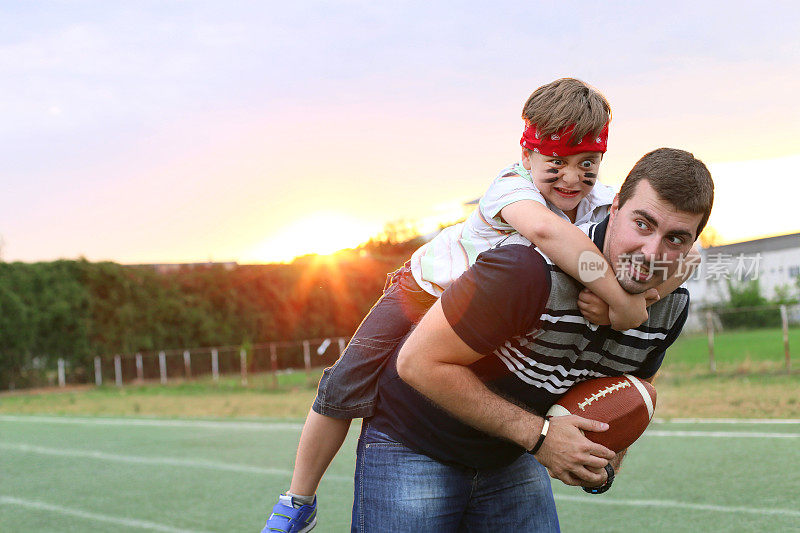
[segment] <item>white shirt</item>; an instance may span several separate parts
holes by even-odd
[[[477,208],[464,222],[445,228],[432,240],[415,251],[410,262],[414,278],[421,288],[437,297],[474,262],[480,253],[491,248],[505,237],[517,232],[512,226],[501,220],[500,211],[509,204],[523,200],[534,200],[547,207],[556,214],[569,221],[569,217],[558,208],[547,202],[535,185],[529,171],[525,169],[520,161],[501,171],[481,199]],[[578,225],[590,222],[599,222],[605,218],[616,192],[607,185],[596,183],[592,190],[578,205],[574,224]]]

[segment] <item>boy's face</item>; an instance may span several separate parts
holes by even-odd
[[[530,170],[534,183],[546,200],[560,209],[566,214],[574,219],[579,202],[590,193],[597,179],[599,167],[603,154],[599,152],[585,152],[562,157],[547,156],[533,152],[527,158],[523,156],[523,163],[526,169]]]

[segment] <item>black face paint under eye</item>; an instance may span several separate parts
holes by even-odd
[[[585,172],[587,173],[584,173],[584,178],[588,178],[581,181],[583,183],[588,186],[594,186],[597,175],[596,173],[589,172]]]
[[[554,174],[558,174],[560,171],[558,169],[548,168],[549,169],[545,169],[545,173]]]
[[[542,179],[541,181],[546,184],[553,183],[557,182],[560,178],[556,177],[557,178],[550,178]]]

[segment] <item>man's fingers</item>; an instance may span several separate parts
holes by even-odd
[[[570,472],[570,476],[578,478],[581,485],[585,484],[588,486],[592,486],[601,484],[605,478],[604,474],[594,472],[589,470],[585,468],[580,468],[575,471]]]
[[[596,443],[592,443],[588,451],[591,455],[602,458],[609,461],[615,457],[616,453],[606,447]]]
[[[609,462],[609,460],[597,455],[592,454],[586,459],[584,467],[593,471],[597,469],[597,473],[602,472],[604,468]]]
[[[554,478],[558,479],[567,485],[574,486],[580,486],[585,482],[577,477],[573,475],[569,472],[565,471],[560,475]]]
[[[575,416],[572,422],[574,426],[585,431],[599,432],[606,431],[609,427],[607,423],[606,423],[577,416]]]

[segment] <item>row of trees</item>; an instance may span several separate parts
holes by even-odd
[[[161,272],[149,266],[126,266],[111,262],[93,263],[84,260],[35,263],[0,263],[0,388],[33,386],[45,370],[54,368],[57,358],[62,358],[72,366],[91,368],[92,357],[176,348],[188,348],[350,335],[381,292],[386,273],[399,267],[418,243],[373,242],[360,249],[330,257],[306,256],[288,264],[237,266],[233,268],[214,265]]]
[[[798,303],[795,289],[789,286],[782,286],[776,287],[774,296],[770,298],[763,296],[758,278],[747,282],[735,283],[729,280],[727,285],[729,298],[725,304],[716,310],[724,328],[745,328],[776,327],[781,326],[780,305],[794,305]],[[797,281],[798,288],[800,288],[800,277]]]

